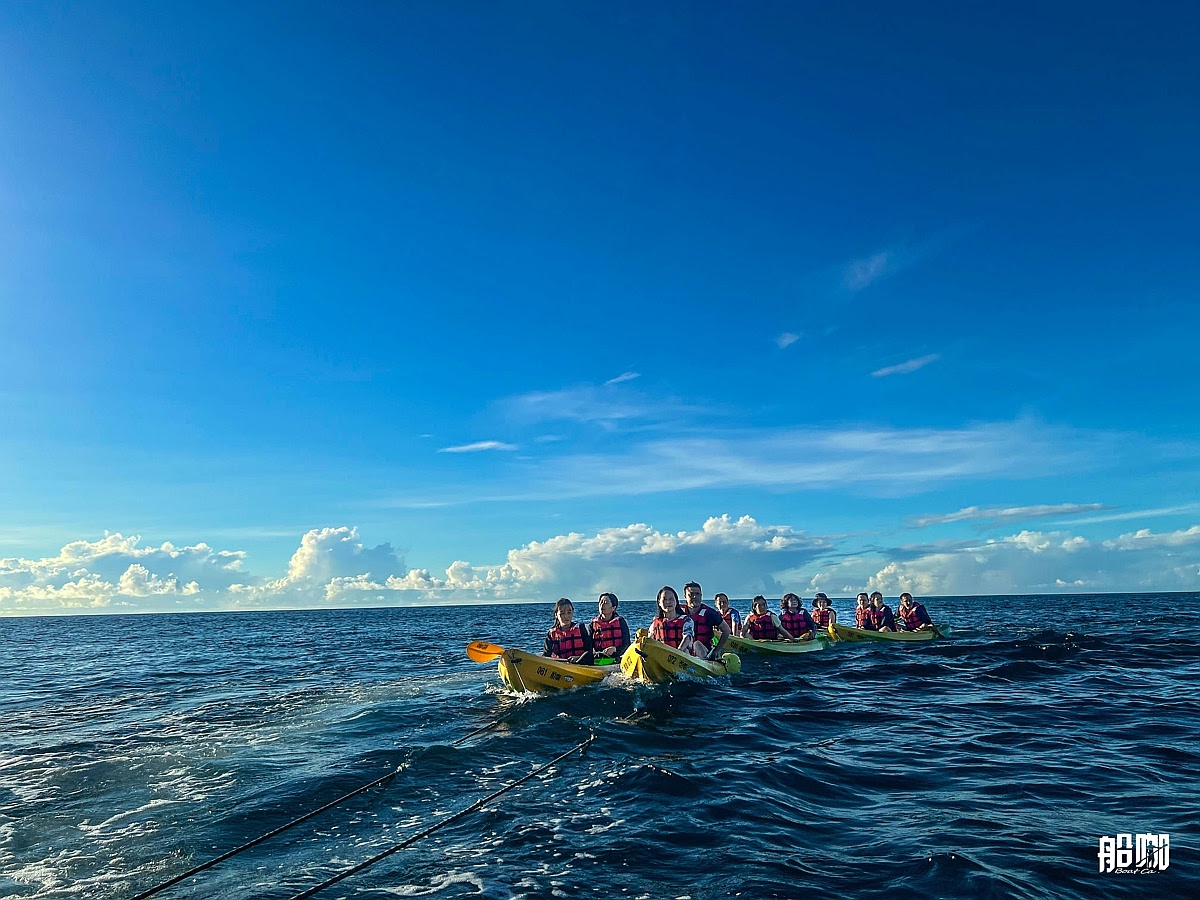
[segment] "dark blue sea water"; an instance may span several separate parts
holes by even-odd
[[[322,897],[650,898],[943,897],[1200,897],[1200,634],[1194,626],[1200,595],[1156,596],[945,598],[928,601],[935,620],[954,623],[955,638],[922,646],[845,645],[791,659],[745,658],[742,674],[723,680],[640,687],[616,679],[564,695],[514,696],[501,689],[494,666],[472,663],[463,652],[470,638],[537,649],[550,619],[549,605],[0,620],[0,897],[127,898],[400,767],[394,779],[158,895],[171,898],[289,897],[459,812],[593,735],[594,743],[498,798],[318,895]],[[1146,832],[1170,834],[1170,868],[1151,874],[1100,874],[1096,855],[1100,836]],[[646,624],[652,605],[626,602],[621,608],[634,626]],[[834,604],[846,621],[853,602]]]

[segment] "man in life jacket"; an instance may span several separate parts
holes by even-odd
[[[812,619],[819,630],[826,631],[830,625],[836,623],[837,617],[830,600],[824,592],[818,592],[814,598],[812,605]]]
[[[871,611],[871,602],[869,596],[866,592],[860,592],[857,596],[857,603],[855,611],[855,627],[866,630],[870,630],[867,624]]]
[[[717,610],[730,628],[731,634],[735,637],[740,637],[742,633],[742,621],[740,613],[737,609],[731,607],[729,600],[728,595],[724,593],[718,593],[714,595],[714,602]]]
[[[793,636],[783,628],[780,618],[769,610],[767,601],[761,594],[753,598],[751,612],[745,621],[742,636],[755,640],[771,641],[786,640],[791,640]]]
[[[910,593],[905,592],[900,595],[900,601],[897,613],[898,622],[905,631],[927,631],[934,630],[934,625],[923,604],[916,602]]]
[[[789,632],[796,640],[808,640],[815,637],[815,624],[807,612],[803,608],[802,602],[798,595],[789,592],[780,600],[780,619],[783,628]]]
[[[554,611],[555,623],[548,631],[544,643],[543,656],[550,657],[590,666],[593,660],[593,647],[591,638],[584,626],[573,621],[573,602],[567,598],[561,598],[556,602]]]
[[[631,645],[630,633],[626,620],[616,612],[618,600],[615,594],[606,591],[600,595],[598,601],[598,615],[591,621],[590,632],[595,658],[604,657],[619,660],[624,651]]]
[[[872,593],[871,598],[872,605],[868,628],[872,630],[884,632],[895,632],[896,628],[893,611],[885,602],[882,594],[877,591]]]
[[[651,623],[650,630],[651,638],[687,653],[692,649],[694,633],[694,624],[692,619],[680,604],[677,593],[673,587],[667,585],[660,588],[657,597],[657,607],[655,616]]]
[[[711,660],[720,659],[731,634],[731,629],[719,612],[702,603],[702,587],[697,582],[689,582],[684,589],[684,598],[687,605],[687,612],[693,622],[694,636],[691,655]],[[713,635],[719,632],[720,636],[714,648],[712,644]]]

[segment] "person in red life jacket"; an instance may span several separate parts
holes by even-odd
[[[714,597],[714,602],[717,610],[730,628],[732,636],[736,637],[740,637],[742,633],[742,619],[739,611],[735,608],[731,608],[728,595],[724,593],[717,593]]]
[[[885,603],[883,595],[879,592],[874,592],[871,596],[872,608],[870,620],[872,626],[870,630],[885,632],[896,632],[896,625],[892,609]]]
[[[761,594],[753,598],[751,614],[745,620],[742,636],[756,640],[773,641],[793,639],[791,633],[783,628],[779,617],[769,610],[767,601]]]
[[[586,627],[573,621],[573,602],[567,598],[561,598],[556,602],[554,611],[555,623],[548,631],[545,639],[543,655],[549,657],[587,665],[591,665],[593,658],[593,644]]]
[[[871,610],[871,602],[869,596],[866,592],[860,592],[857,596],[857,603],[855,611],[855,627],[862,629],[868,629],[867,622],[870,616]]]
[[[677,592],[671,586],[663,586],[658,593],[656,614],[651,624],[650,631],[651,638],[679,649],[685,653],[691,651],[694,637],[694,624],[692,619],[680,604]]]
[[[934,625],[928,613],[923,605],[915,600],[910,593],[905,592],[900,595],[900,601],[897,612],[897,618],[900,625],[905,631],[927,631],[934,630]]]
[[[693,656],[711,660],[720,659],[731,633],[729,626],[719,612],[703,603],[701,586],[694,582],[690,582],[685,586],[684,593],[687,611],[694,624],[694,639],[691,651]],[[719,632],[720,637],[713,647],[713,635]]]
[[[783,628],[787,631],[797,640],[809,640],[815,636],[815,624],[807,612],[803,608],[801,599],[795,593],[788,593],[780,600],[780,621]]]
[[[836,614],[833,610],[830,599],[822,592],[818,592],[814,598],[812,605],[812,612],[811,616],[818,629],[825,632],[831,624],[836,622]]]
[[[600,595],[598,601],[598,615],[591,621],[590,632],[595,657],[606,657],[618,660],[631,643],[629,628],[625,619],[616,612],[617,596],[606,591]]]

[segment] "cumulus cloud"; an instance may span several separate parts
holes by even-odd
[[[915,371],[939,359],[941,355],[935,353],[908,360],[902,363],[877,369],[871,373],[873,377],[884,377],[897,374],[907,374]]]
[[[801,335],[794,333],[786,332],[779,335],[775,340],[776,344],[781,350],[795,343],[801,339]]]
[[[1105,541],[1093,541],[1061,531],[1041,532],[1025,530],[1006,537],[948,551],[929,552],[904,560],[893,560],[880,567],[866,580],[867,587],[893,595],[901,590],[943,595],[1002,594],[1071,591],[1101,592],[1195,590],[1200,587],[1200,525],[1183,531],[1162,535],[1139,532]],[[1167,548],[1188,550],[1184,553],[1163,552]]]
[[[587,602],[606,589],[628,599],[651,598],[661,585],[700,580],[709,596],[721,589],[735,597],[809,588],[851,594],[865,587],[894,595],[903,589],[923,594],[998,594],[1063,591],[1200,590],[1200,525],[1161,534],[1144,529],[1105,539],[1090,539],[1064,531],[1021,530],[999,539],[911,544],[894,548],[849,546],[850,537],[815,536],[787,525],[765,525],[750,516],[712,516],[695,530],[665,532],[643,522],[585,533],[571,532],[529,542],[508,552],[503,559],[486,565],[456,559],[442,572],[410,567],[390,543],[368,546],[353,527],[315,528],[304,534],[283,575],[274,578],[245,572],[241,551],[214,551],[206,545],[141,547],[138,540],[113,533],[98,541],[74,541],[53,557],[38,559],[8,558],[0,561],[0,614],[394,605],[551,600],[562,595]]]
[[[1046,504],[1000,508],[967,507],[952,513],[920,516],[910,518],[907,523],[913,527],[920,528],[972,520],[1000,522],[1045,517],[1071,516],[1112,508],[1099,503],[1077,504],[1063,503],[1054,505]]]
[[[515,445],[495,440],[489,440],[453,446],[441,448],[436,452],[445,453],[472,453],[496,450],[505,451],[513,451],[518,449]]]

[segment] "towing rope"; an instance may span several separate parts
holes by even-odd
[[[581,751],[596,739],[594,733],[584,741],[545,764],[458,812],[451,815],[428,828],[317,885],[294,896],[290,900],[303,900],[367,868],[474,811],[551,767],[572,754]]]
[[[324,805],[191,869],[134,896],[129,900],[145,900],[172,886],[181,882],[270,839],[368,790],[389,781],[411,765],[407,760],[390,772],[371,782],[363,785]],[[501,720],[497,719],[473,731],[449,745],[456,746],[500,724]]]

